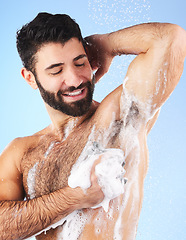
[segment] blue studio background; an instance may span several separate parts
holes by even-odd
[[[132,25],[144,22],[166,22],[175,23],[186,29],[186,19],[185,14],[186,4],[186,0],[115,0],[111,1],[107,0],[84,0],[80,1],[72,0],[54,0],[52,1],[40,0],[25,1],[21,0],[1,0],[0,9],[1,9],[0,22],[1,35],[0,42],[0,112],[0,152],[2,152],[6,145],[15,138],[33,134],[51,123],[38,92],[31,89],[21,76],[20,71],[22,65],[16,50],[15,38],[16,32],[24,24],[30,21],[36,16],[38,12],[45,11],[52,13],[64,13],[68,14],[78,22],[82,30],[83,37],[95,33],[105,33]],[[186,210],[185,203],[185,197],[186,193],[185,186],[186,146],[185,148],[186,136],[186,70],[185,68],[180,82],[171,96],[162,108],[159,118],[149,136],[148,141],[150,158],[148,174],[145,181],[144,196],[144,200],[138,228],[137,240],[182,240],[186,239],[185,232],[185,214]],[[100,101],[112,90],[122,83],[129,63],[133,59],[129,56],[115,58],[109,73],[97,84],[94,99]]]

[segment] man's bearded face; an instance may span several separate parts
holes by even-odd
[[[72,86],[67,89],[64,90],[70,92],[71,92],[85,88],[87,88],[87,92],[86,96],[82,99],[81,100],[68,103],[64,101],[63,97],[64,91],[60,90],[56,94],[52,92],[45,90],[38,79],[37,80],[37,76],[35,76],[36,81],[42,97],[45,103],[46,103],[51,107],[57,110],[66,114],[74,117],[81,116],[88,112],[92,102],[93,95],[95,83],[94,77],[93,75],[92,81],[89,81],[81,84],[76,88]]]

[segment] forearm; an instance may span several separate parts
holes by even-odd
[[[86,38],[87,42],[87,53],[93,70],[97,70],[95,75],[97,81],[108,71],[111,63],[113,59],[116,55],[128,54],[141,55],[139,56],[148,55],[145,53],[150,53],[152,59],[155,55],[164,55],[169,54],[170,50],[178,49],[181,54],[185,56],[186,52],[186,45],[183,40],[185,37],[185,30],[178,26],[173,24],[165,23],[145,23],[130,27],[114,32],[106,34],[98,35],[93,35]],[[182,42],[182,44],[179,43]]]
[[[26,201],[0,201],[0,240],[5,240],[13,239],[11,240],[20,239],[24,239],[37,233],[54,223],[63,218],[72,212],[76,209],[80,208],[79,201],[79,196],[76,196],[76,189],[65,188],[65,189],[57,191],[48,195],[43,196],[38,198]]]

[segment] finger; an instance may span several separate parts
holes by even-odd
[[[101,160],[102,156],[99,156],[99,158],[95,160],[94,164],[93,165],[90,173],[90,177],[91,183],[95,182],[96,181],[97,183],[97,177],[95,171],[96,166],[101,162]]]
[[[95,79],[97,83],[101,78],[105,74],[109,71],[110,66],[112,62],[112,59],[114,58],[107,58],[109,59],[105,59],[107,60],[103,62],[102,63],[99,67],[96,73],[95,74]]]
[[[107,71],[101,67],[95,72],[95,83],[97,83],[104,75]]]
[[[96,181],[97,183],[97,177],[95,173],[96,172],[93,172],[90,177],[91,185],[93,185]]]
[[[92,168],[91,171],[90,177],[91,183],[91,184],[95,182],[96,180],[97,182],[97,177],[95,173],[95,168],[97,164],[94,163]]]

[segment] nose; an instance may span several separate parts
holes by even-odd
[[[66,86],[70,87],[72,86],[76,88],[80,85],[83,81],[81,77],[78,73],[78,71],[76,71],[72,66],[70,69],[69,67],[67,71],[66,72],[64,78],[65,76],[64,82]]]

